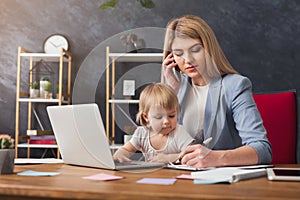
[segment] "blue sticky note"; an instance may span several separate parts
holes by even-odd
[[[176,181],[176,179],[174,178],[144,178],[139,180],[138,179],[137,183],[144,184],[156,184],[167,185],[171,185],[175,183]]]
[[[16,174],[18,175],[23,176],[55,176],[61,174],[58,172],[44,172],[29,170],[25,171],[22,172]]]

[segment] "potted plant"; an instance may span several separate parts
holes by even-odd
[[[44,90],[45,94],[44,98],[48,99],[52,98],[52,86],[51,82],[48,81],[44,86]]]
[[[142,12],[146,9],[151,9],[155,7],[155,3],[151,0],[136,0],[131,2],[114,0],[107,0],[98,7],[99,10],[103,10],[110,9],[113,11],[109,13],[111,14],[117,18],[120,23],[120,24],[124,25],[126,29],[130,29],[136,25],[136,23],[145,12]],[[138,38],[137,34],[132,33],[128,33],[130,34],[123,34],[120,38],[123,45],[126,49],[126,52],[136,53],[140,50],[146,47],[146,43],[144,39],[142,38]],[[116,8],[119,1],[124,7],[124,3],[131,6],[131,8],[132,12],[126,13],[126,16],[122,16],[122,12],[118,12],[118,11],[114,9]],[[140,7],[143,11],[139,11]],[[140,4],[141,5],[136,5],[136,4]]]
[[[43,76],[42,78],[41,76],[40,83],[40,97],[42,98],[46,98],[45,95],[46,97],[45,90],[45,85],[47,85],[49,81],[49,78],[45,76]]]
[[[110,8],[108,9],[114,9],[116,5],[118,2],[118,0],[110,0],[106,1],[100,5],[98,9],[102,10]],[[146,0],[142,1],[140,0],[136,0],[136,2],[140,3],[143,8],[145,8],[150,9],[155,7],[155,5],[153,1],[151,0]]]
[[[124,127],[124,130],[126,134],[124,136],[124,144],[128,142],[128,140],[129,142],[133,134],[137,127],[135,126],[130,126],[128,125]]]
[[[14,162],[15,154],[14,143],[14,139],[12,138],[7,134],[1,134],[0,137],[0,174],[12,174],[14,169]]]
[[[39,96],[39,83],[36,81],[35,81],[31,83],[30,86],[30,98],[38,98]]]

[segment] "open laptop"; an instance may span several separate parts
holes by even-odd
[[[162,163],[140,162],[135,161],[131,162],[115,163],[113,159],[112,155],[106,135],[101,116],[97,104],[94,103],[90,104],[67,105],[63,106],[48,106],[47,110],[50,120],[64,163],[68,164],[91,167],[108,169],[121,170],[161,168],[165,165]]]

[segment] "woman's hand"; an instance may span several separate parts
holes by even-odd
[[[175,62],[173,55],[173,53],[170,53],[164,60],[162,64],[163,67],[162,68],[163,70],[162,71],[165,83],[169,85],[177,92],[178,92],[180,84],[180,80],[178,80],[178,77],[177,77],[174,72],[175,70],[174,68],[178,65]]]
[[[194,144],[196,145],[191,145],[187,147],[187,148],[184,152],[183,151],[179,157],[181,158],[181,163],[193,167],[198,168],[202,168],[216,166],[216,157],[215,152],[214,152],[211,150],[200,144]]]
[[[190,166],[198,168],[213,167],[233,166],[254,165],[258,164],[258,156],[254,148],[249,146],[244,146],[229,150],[212,150],[208,149],[202,145],[198,144],[188,146],[186,150],[178,157],[181,158],[181,163]]]

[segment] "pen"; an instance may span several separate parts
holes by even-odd
[[[211,142],[212,138],[213,137],[210,137],[208,138],[202,142],[202,145],[206,146],[207,145]],[[174,163],[181,163],[182,158],[184,154],[182,155],[181,153],[179,157]]]
[[[213,137],[211,137],[207,138],[207,139],[203,141],[202,145],[206,145],[205,146],[209,144],[211,142],[212,138]]]

